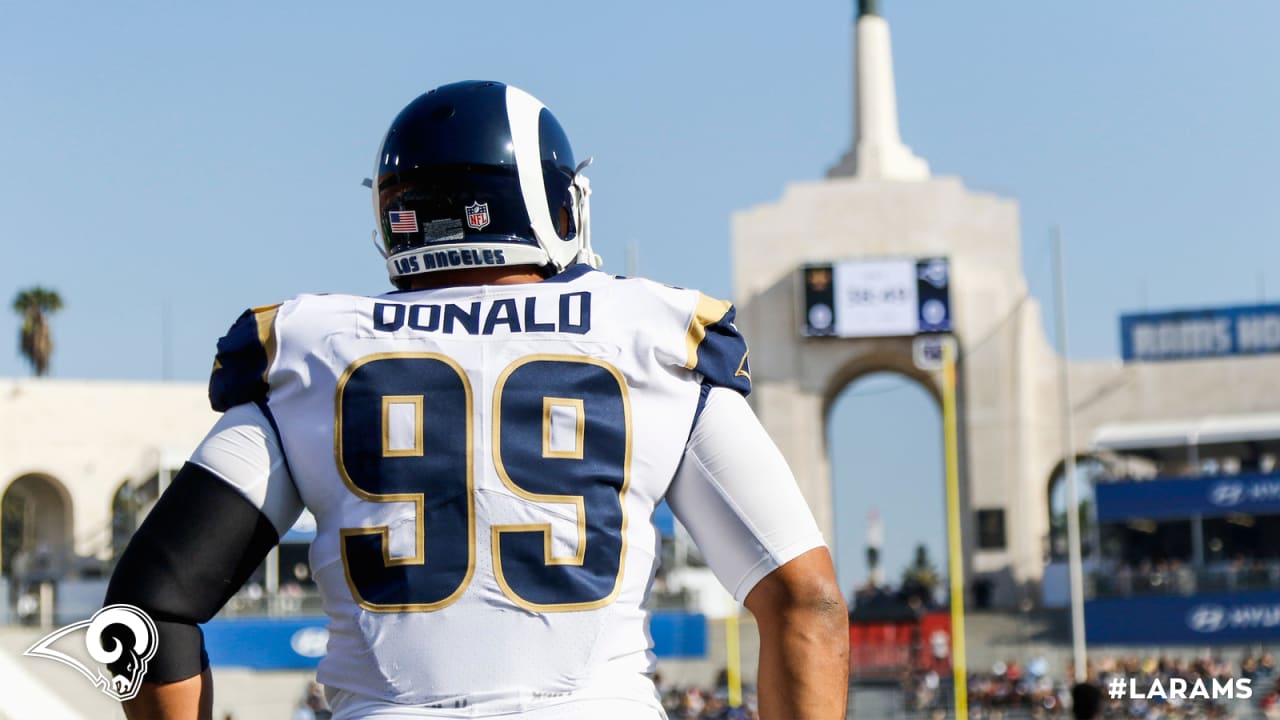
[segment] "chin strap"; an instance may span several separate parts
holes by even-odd
[[[589,157],[576,167],[572,182],[576,206],[576,221],[579,238],[580,249],[575,259],[578,262],[586,263],[595,268],[601,267],[603,263],[602,257],[595,253],[591,245],[590,232],[590,218],[589,197],[591,192],[589,179],[581,172],[592,163],[593,158]]]
[[[371,234],[372,242],[379,253],[385,260],[389,256],[388,252],[381,242],[379,240],[379,234],[377,230],[373,230]]]

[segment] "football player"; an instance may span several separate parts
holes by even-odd
[[[644,605],[659,562],[653,510],[665,497],[719,579],[754,614],[760,633],[759,705],[765,720],[843,719],[847,687],[847,615],[824,541],[785,461],[744,400],[751,384],[745,342],[733,324],[734,308],[697,292],[600,272],[589,240],[588,186],[559,122],[536,98],[497,82],[464,82],[439,87],[415,99],[394,119],[378,153],[372,199],[394,291],[379,296],[307,295],[245,312],[220,341],[208,392],[221,417],[133,537],[113,576],[106,602],[135,604],[155,618],[161,640],[140,695],[125,705],[130,718],[208,717],[212,688],[200,628],[242,584],[306,507],[316,518],[310,561],[329,621],[329,650],[317,669],[336,718],[428,718],[653,719],[665,717],[652,680],[655,664]]]

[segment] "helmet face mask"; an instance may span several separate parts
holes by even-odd
[[[551,275],[580,260],[596,260],[586,243],[586,199],[590,187],[579,173],[567,137],[556,119],[535,97],[502,83],[471,81],[442,86],[415,99],[393,120],[379,151],[373,186],[375,212],[391,280],[399,287],[407,275],[471,267],[534,265]]]

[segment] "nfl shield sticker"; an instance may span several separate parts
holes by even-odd
[[[482,229],[490,223],[489,212],[487,203],[475,202],[465,207],[466,217],[468,226],[477,230]]]

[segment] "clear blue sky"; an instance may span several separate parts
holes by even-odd
[[[373,223],[367,192],[361,187],[386,124],[407,101],[432,86],[467,77],[505,80],[535,93],[557,113],[581,156],[593,155],[595,239],[611,270],[622,271],[625,243],[638,246],[642,275],[732,297],[728,224],[732,211],[778,198],[787,182],[820,178],[850,142],[851,2],[547,3],[494,2],[266,3],[30,3],[0,2],[0,296],[38,282],[58,289],[67,306],[55,319],[55,377],[159,379],[165,367],[161,317],[170,307],[169,364],[174,379],[203,379],[217,338],[242,309],[308,291],[375,292],[387,287],[380,260],[368,242]],[[1020,201],[1026,271],[1033,293],[1052,311],[1047,228],[1060,222],[1067,239],[1073,357],[1098,358],[1117,355],[1117,315],[1124,310],[1256,301],[1262,292],[1280,297],[1280,48],[1274,40],[1280,5],[1269,0],[1044,3],[1021,0],[942,2],[882,1],[892,28],[903,138],[940,174],[961,176],[969,186]],[[838,547],[845,586],[862,575],[861,527],[871,502],[886,518],[886,562],[895,576],[919,536],[940,547],[941,484],[936,454],[886,450],[913,428],[935,448],[937,412],[918,390],[883,391],[901,380],[873,380],[837,409],[835,431],[850,442],[836,472],[857,493],[841,493],[841,527],[857,544]],[[0,312],[0,377],[28,373],[16,350],[17,317]],[[937,489],[937,519],[893,523],[920,488]],[[871,477],[907,477],[891,494]],[[892,434],[874,419],[888,413],[903,430]]]

